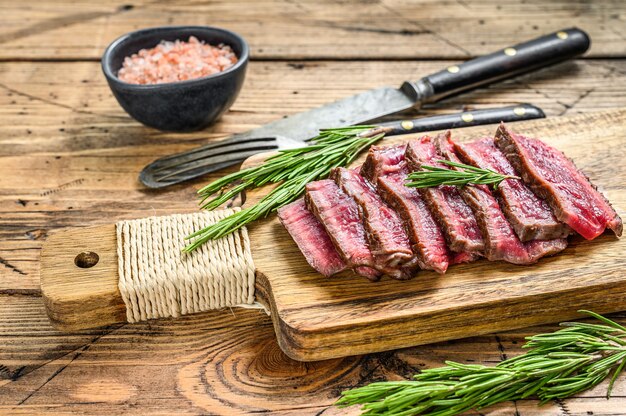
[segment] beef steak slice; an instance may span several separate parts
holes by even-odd
[[[340,256],[323,226],[311,212],[306,208],[305,199],[301,198],[283,207],[278,210],[278,218],[294,240],[300,250],[311,267],[312,267],[318,272],[327,277],[343,271],[347,266]]]
[[[339,254],[347,265],[371,280],[376,280],[380,274],[371,270],[374,266],[374,259],[367,242],[364,228],[361,221],[356,203],[338,188],[334,181],[327,179],[308,183],[306,187],[305,200],[307,207],[324,227]]]
[[[391,267],[380,259],[375,257],[371,251],[360,210],[356,202],[339,188],[333,180],[327,179],[310,183],[306,185],[305,199],[307,206],[325,228],[335,247],[346,264],[358,273],[372,280],[378,279],[383,274],[398,279],[407,279],[414,276],[414,270],[401,267]]]
[[[502,123],[497,131],[495,141],[496,145],[504,154],[533,192],[548,202],[558,220],[567,224],[586,239],[593,239],[603,233],[606,228],[612,229],[618,237],[622,234],[623,223],[621,219],[607,200],[578,168],[563,153],[539,140],[525,137],[512,132]]]
[[[404,155],[406,150],[406,144],[400,144],[391,146],[370,146],[366,160],[361,167],[360,174],[373,184],[377,184],[379,176],[391,175],[397,173],[406,174],[407,168]]]

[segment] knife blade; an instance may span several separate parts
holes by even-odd
[[[406,80],[400,88],[384,87],[371,90],[304,112],[281,119],[244,133],[236,134],[225,140],[159,159],[146,166],[140,175],[140,180],[148,187],[162,187],[187,180],[239,163],[254,153],[249,151],[240,156],[233,152],[224,152],[228,145],[261,139],[269,140],[276,139],[303,141],[315,136],[321,128],[338,127],[371,122],[385,116],[403,112],[463,91],[569,59],[585,52],[590,44],[589,36],[580,29],[572,28],[552,33],[505,49],[452,66],[414,82]],[[166,182],[160,183],[154,180],[155,172],[162,169],[164,165],[173,166],[177,163],[193,162],[206,157],[213,149],[229,154],[224,160],[198,169],[189,169],[185,175],[174,178],[170,176]],[[264,147],[258,151],[270,151],[273,147]]]

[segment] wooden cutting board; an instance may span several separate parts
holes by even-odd
[[[452,266],[444,276],[429,272],[420,272],[414,280],[397,281],[386,278],[376,284],[348,272],[329,278],[317,274],[307,263],[286,231],[274,216],[249,227],[253,255],[257,271],[256,298],[270,309],[279,344],[286,354],[297,360],[308,361],[394,349],[575,318],[577,309],[589,309],[602,313],[626,310],[626,242],[607,232],[592,242],[576,237],[570,238],[570,246],[558,256],[543,259],[534,266],[519,266],[482,260],[469,264]],[[50,236],[43,246],[41,280],[43,297],[51,320],[59,329],[74,330],[125,321],[125,307],[117,287],[117,263],[115,227],[111,225],[63,230]],[[599,186],[623,218],[626,205],[626,109],[510,124],[514,131],[541,138],[565,152]],[[452,137],[459,142],[495,133],[496,125],[455,130]],[[78,254],[89,251],[99,254],[99,262],[92,268],[77,268],[74,263]],[[385,138],[388,144],[409,140],[414,135]]]

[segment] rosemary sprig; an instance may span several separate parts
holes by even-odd
[[[367,148],[384,137],[385,133],[372,126],[354,126],[321,130],[319,135],[312,139],[310,145],[306,147],[279,151],[277,155],[269,158],[262,165],[235,172],[211,183],[199,190],[202,208],[212,210],[226,202],[244,190],[259,187],[267,184],[280,183],[276,188],[254,205],[242,210],[188,236],[191,242],[183,251],[192,251],[207,241],[220,238],[258,219],[263,218],[272,212],[298,198],[303,192],[307,183],[327,177],[333,168],[350,164],[363,149]]]
[[[449,185],[464,186],[469,184],[486,185],[493,185],[495,190],[503,180],[510,179],[522,179],[516,176],[503,175],[492,170],[479,168],[473,166],[446,160],[438,160],[438,162],[458,169],[450,169],[427,165],[422,165],[423,171],[412,172],[407,176],[410,181],[406,183],[406,186],[418,188],[422,188],[435,187],[441,185]]]
[[[341,407],[362,404],[363,415],[414,415],[449,416],[473,409],[478,410],[501,402],[536,397],[543,404],[551,400],[569,397],[592,387],[611,376],[607,392],[608,399],[615,381],[626,365],[626,328],[607,318],[593,312],[579,311],[600,320],[603,324],[571,322],[562,323],[563,329],[554,332],[527,337],[528,343],[523,346],[530,350],[519,356],[505,360],[494,367],[479,365],[469,365],[448,361],[444,367],[428,369],[414,376],[414,380],[378,382],[343,392],[342,396],[336,404]]]

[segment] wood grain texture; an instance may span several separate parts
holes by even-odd
[[[604,57],[620,57],[625,55],[624,24],[626,7],[622,1],[594,1],[488,0],[472,1],[454,0],[432,1],[397,0],[365,1],[300,0],[294,1],[265,0],[209,1],[177,1],[159,2],[151,0],[98,2],[63,0],[45,0],[33,5],[26,3],[7,3],[3,8],[3,26],[0,30],[0,59],[99,59],[106,46],[116,38],[130,31],[146,27],[165,25],[214,25],[237,31],[249,41],[253,59],[362,59],[383,58],[406,59],[441,58],[462,59],[491,52],[546,33],[577,25],[589,32],[593,40],[589,56]]]
[[[111,326],[107,328],[73,333],[61,333],[54,330],[46,318],[42,303],[36,298],[12,295],[0,303],[0,332],[3,336],[3,347],[0,351],[0,414],[15,415],[50,414],[90,414],[99,415],[122,414],[249,415],[263,413],[282,415],[357,415],[357,407],[339,411],[331,406],[343,389],[381,380],[397,380],[408,377],[421,369],[440,365],[446,360],[494,365],[503,359],[522,353],[523,337],[529,334],[528,330],[469,338],[459,342],[447,342],[389,352],[307,363],[293,361],[279,349],[270,320],[263,312],[250,310],[216,311],[173,319]],[[519,416],[555,415],[588,416],[588,410],[597,415],[622,415],[626,396],[626,373],[616,383],[613,398],[608,402],[604,397],[606,383],[563,402],[552,402],[541,408],[532,400],[505,403],[480,411],[483,415]],[[556,330],[554,325],[531,328],[535,333]],[[618,314],[614,318],[622,324],[626,322],[626,315]]]
[[[588,309],[604,313],[626,309],[625,242],[605,234],[593,242],[571,237],[570,247],[555,257],[543,259],[536,265],[522,267],[500,262],[481,261],[452,267],[444,276],[422,270],[414,280],[404,282],[388,279],[374,283],[348,272],[331,278],[325,278],[311,269],[286,231],[274,216],[249,227],[252,251],[257,271],[257,298],[270,307],[278,342],[285,353],[295,360],[310,361],[383,351],[573,318],[578,309]],[[121,297],[117,291],[117,261],[114,228],[110,225],[62,231],[50,237],[43,248],[41,277],[43,297],[50,315],[59,328],[74,330],[123,322]],[[510,124],[513,130],[539,137],[563,151],[576,162],[607,195],[620,213],[626,204],[626,171],[620,163],[626,155],[626,109]],[[453,130],[453,139],[462,141],[495,133],[495,126]],[[74,265],[74,257],[84,251],[93,251],[99,254],[102,262],[92,268],[82,269]],[[250,194],[248,203],[252,203],[268,191],[260,190]],[[389,144],[407,140],[411,135],[385,139]]]

